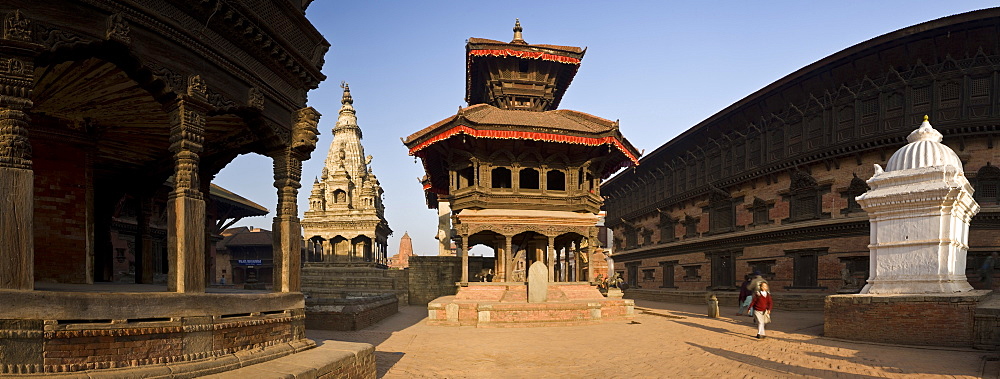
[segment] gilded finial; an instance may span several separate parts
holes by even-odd
[[[519,22],[519,19],[515,18],[515,25],[513,29],[514,33],[514,37],[511,43],[522,44],[527,44],[523,38],[522,32],[523,30]]]
[[[350,92],[349,85],[346,81],[342,81],[340,87],[344,89],[344,91],[342,99],[342,104],[353,104],[353,99]]]
[[[928,115],[924,115],[923,121],[927,122],[929,121],[929,117]]]

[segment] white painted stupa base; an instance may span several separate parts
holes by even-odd
[[[861,290],[860,294],[925,294],[956,293],[970,291],[974,288],[969,284],[965,275],[957,276],[935,276],[932,277],[916,278],[900,278],[897,280],[869,280],[869,283]]]

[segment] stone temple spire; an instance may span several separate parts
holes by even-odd
[[[363,137],[362,132],[357,122],[357,118],[348,84],[343,83],[344,93],[337,123],[333,129],[334,138],[327,156],[325,167],[333,174],[338,174],[338,170],[346,170],[351,180],[360,185],[367,176],[367,161],[361,141]]]

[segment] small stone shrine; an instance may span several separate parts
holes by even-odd
[[[468,107],[404,139],[410,154],[420,158],[427,174],[422,180],[429,207],[439,209],[439,239],[443,246],[455,240],[461,263],[461,279],[457,295],[438,298],[428,304],[431,325],[522,326],[592,323],[607,319],[632,317],[632,300],[605,299],[594,286],[594,265],[590,263],[597,237],[598,213],[603,203],[600,193],[600,182],[621,168],[637,164],[639,153],[621,134],[618,122],[579,112],[557,108],[585,53],[585,48],[526,43],[518,21],[511,43],[471,37],[466,46]],[[480,268],[488,282],[470,282],[468,250],[479,243],[494,249],[496,259],[492,267]],[[547,300],[530,303],[524,268],[545,270],[542,280]]]
[[[973,290],[965,276],[969,223],[980,208],[972,195],[973,189],[964,174],[962,162],[954,151],[942,143],[942,134],[933,128],[925,115],[922,125],[907,137],[909,143],[892,155],[884,170],[876,163],[874,176],[867,181],[871,189],[856,199],[869,215],[871,226],[871,240],[870,249],[871,275],[861,293],[886,294],[950,293]]]
[[[980,208],[972,196],[973,190],[964,173],[962,161],[952,149],[942,143],[942,134],[933,128],[925,115],[923,123],[907,137],[908,143],[893,154],[884,168],[876,164],[874,176],[867,181],[871,189],[856,198],[858,203],[868,212],[871,224],[870,261],[870,276],[860,294],[827,296],[825,307],[825,337],[920,345],[971,346],[984,331],[996,328],[979,323],[982,301],[990,291],[972,289],[965,276],[969,223]]]

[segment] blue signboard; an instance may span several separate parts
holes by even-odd
[[[258,259],[239,259],[237,264],[244,265],[262,265],[262,260]]]

